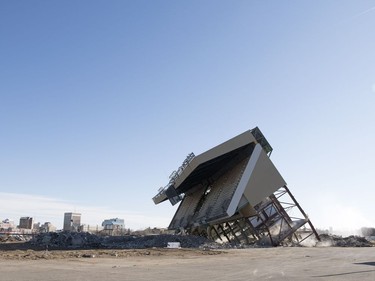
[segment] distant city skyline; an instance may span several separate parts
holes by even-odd
[[[29,216],[34,218],[34,222],[38,222],[42,223],[47,222],[51,222],[59,229],[63,229],[64,214],[69,212],[74,213],[81,213],[81,224],[95,226],[100,226],[104,220],[114,217],[119,217],[119,214],[124,213],[124,211],[118,211],[108,208],[89,206],[81,206],[82,212],[77,212],[77,208],[74,208],[75,211],[66,212],[64,208],[70,205],[69,203],[54,199],[29,195],[25,196],[17,194],[5,194],[1,197],[11,197],[10,204],[7,205],[6,202],[2,205],[10,216],[6,217],[0,217],[0,220],[9,219],[15,222],[16,226],[18,224],[20,217],[24,216],[23,212],[19,212],[22,207],[24,201],[30,201],[29,206],[31,210],[36,210],[40,206],[40,210],[32,212],[29,212]],[[151,218],[134,213],[130,213],[127,218],[124,218],[126,228],[131,227],[134,230],[143,229],[149,227],[154,227],[159,224],[164,225],[169,223],[168,218],[161,218],[158,222]],[[0,216],[4,213],[1,211]],[[98,215],[98,211],[101,215]]]
[[[111,1],[107,2],[82,0],[77,2],[22,1],[3,1],[0,5],[1,62],[0,67],[0,153],[0,219],[30,216],[41,222],[48,221],[62,229],[64,212],[80,212],[83,224],[98,225],[106,218],[121,217],[128,228],[167,227],[177,207],[166,204],[155,206],[151,200],[160,186],[165,186],[172,171],[176,170],[190,152],[198,154],[240,133],[258,126],[274,149],[271,158],[296,198],[317,228],[352,231],[363,226],[371,227],[375,225],[373,200],[375,193],[373,176],[375,132],[373,128],[375,97],[375,2],[371,0],[345,1],[275,1]]]

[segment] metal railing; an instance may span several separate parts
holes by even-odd
[[[183,171],[190,163],[195,156],[195,155],[193,152],[187,155],[187,156],[180,167],[176,170],[171,173],[169,177],[170,180],[169,181],[167,185],[158,189],[158,194],[153,198],[156,198],[164,193],[169,187],[174,185],[176,181],[182,173]]]

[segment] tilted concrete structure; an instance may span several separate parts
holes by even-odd
[[[225,239],[231,242],[241,242],[250,243],[261,240],[269,240],[273,245],[277,245],[286,239],[294,239],[300,242],[313,234],[319,238],[311,222],[288,189],[284,180],[269,157],[273,149],[257,127],[233,138],[197,156],[192,153],[187,157],[179,169],[171,174],[169,183],[164,187],[159,189],[158,194],[153,198],[155,205],[168,200],[173,204],[181,202],[170,224],[169,228],[193,234],[205,235],[214,239]],[[310,225],[308,233],[297,237],[296,231],[306,224]],[[299,217],[292,217],[287,213],[292,209],[296,209]],[[279,199],[288,195],[288,200],[284,201]]]

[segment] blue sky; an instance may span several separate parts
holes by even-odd
[[[0,6],[0,154],[0,218],[30,216],[41,222],[48,220],[61,227],[64,211],[82,212],[82,221],[91,224],[99,224],[109,216],[122,217],[129,227],[167,226],[175,210],[168,203],[155,206],[151,200],[159,187],[167,183],[169,174],[179,166],[189,152],[198,154],[246,130],[259,126],[273,147],[272,159],[294,194],[318,228],[353,229],[363,225],[375,226],[373,201],[375,197],[373,173],[375,150],[374,114],[375,87],[375,1],[333,1],[1,1]]]

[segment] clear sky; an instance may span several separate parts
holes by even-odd
[[[18,222],[19,216],[33,216],[37,222],[49,221],[62,228],[63,212],[81,211],[83,223],[94,225],[110,217],[124,218],[127,226],[134,229],[150,226],[166,227],[176,210],[168,202],[155,206],[151,199],[190,152],[198,154],[246,130],[259,126],[274,149],[271,158],[287,182],[290,189],[318,228],[353,229],[362,226],[375,226],[374,210],[375,100],[375,1],[356,0],[276,1],[82,1],[1,1],[0,6],[0,219],[10,218]]]

